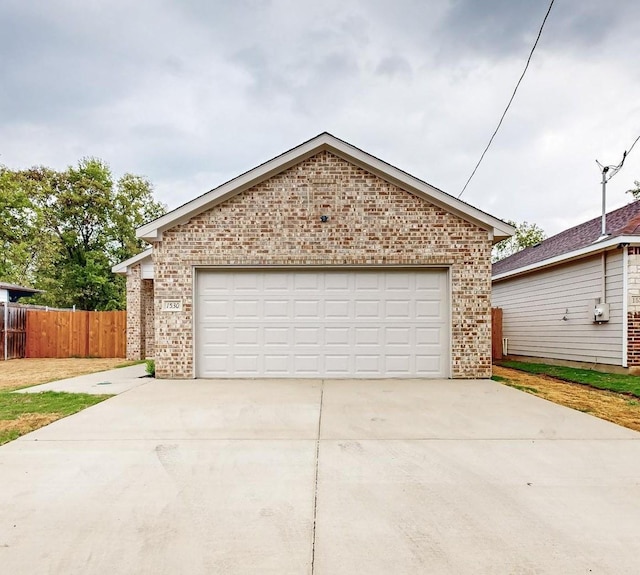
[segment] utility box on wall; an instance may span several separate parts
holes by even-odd
[[[610,304],[606,303],[600,303],[600,298],[594,300],[593,313],[594,318],[592,319],[596,323],[604,323],[609,321],[610,313]]]

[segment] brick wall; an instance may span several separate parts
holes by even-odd
[[[627,267],[628,279],[628,293],[624,296],[628,298],[627,325],[627,364],[630,368],[640,366],[640,305],[634,301],[640,296],[640,247],[631,246],[627,248],[628,252],[628,263]]]
[[[154,281],[141,278],[141,265],[137,264],[129,268],[126,281],[127,293],[127,359],[138,360],[153,357],[154,349]]]
[[[154,332],[155,332],[154,321],[155,312],[154,307],[154,284],[153,280],[143,279],[142,284],[143,315],[144,319],[144,337],[145,343],[144,354],[144,358],[153,358],[155,350],[154,339],[155,341]]]
[[[215,265],[370,265],[375,266],[417,264],[450,265],[452,289],[452,349],[451,356],[453,377],[489,377],[491,367],[490,288],[490,261],[491,243],[488,232],[417,197],[327,152],[322,152],[164,233],[161,241],[154,243],[156,326],[156,372],[158,377],[189,378],[193,376],[192,352],[192,266]],[[162,312],[159,305],[162,299],[180,299],[183,303],[183,313]],[[321,214],[329,217],[327,224],[320,221]]]
[[[127,301],[127,359],[132,360],[144,359],[144,337],[143,306],[142,289],[141,268],[140,264],[131,267],[128,271],[126,279]]]
[[[640,312],[629,312],[628,315],[628,359],[627,357],[629,367],[636,367],[640,366]]]

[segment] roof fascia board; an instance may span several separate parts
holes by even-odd
[[[142,261],[147,258],[151,258],[153,252],[153,248],[148,248],[142,252],[124,261],[119,263],[112,267],[112,272],[118,274],[126,274],[129,267],[133,265]]]
[[[506,223],[467,204],[365,152],[327,133],[324,133],[231,180],[155,220],[138,228],[136,236],[148,241],[159,240],[163,231],[180,224],[226,200],[322,151],[329,151],[398,186],[489,231],[494,243],[515,234],[515,228]]]
[[[638,236],[615,236],[601,242],[587,246],[583,248],[544,260],[506,272],[492,276],[492,281],[498,281],[552,266],[591,255],[617,247],[619,244],[624,243],[636,245],[640,242]]]

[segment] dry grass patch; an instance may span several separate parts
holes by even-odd
[[[44,414],[36,413],[27,413],[13,420],[0,420],[0,438],[4,434],[10,436],[15,435],[16,437],[30,432],[46,425],[62,417],[60,413],[48,413]]]
[[[22,388],[91,373],[108,370],[127,365],[132,365],[138,362],[128,362],[121,358],[67,358],[61,359],[40,358],[36,359],[17,359],[6,361],[0,361],[0,390],[8,390]]]
[[[640,431],[640,399],[624,394],[595,389],[585,385],[567,382],[543,375],[534,375],[499,366],[493,366],[493,373],[497,380],[510,386],[535,395],[561,405],[581,411],[634,430]]]

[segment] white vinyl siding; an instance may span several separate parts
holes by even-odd
[[[623,285],[623,255],[621,251],[611,251],[606,253],[606,302],[610,304],[610,321],[603,324],[593,324],[593,300],[602,296],[602,254],[564,265],[493,283],[492,306],[503,308],[503,337],[508,338],[508,351],[510,355],[520,355],[583,362],[622,365]]]
[[[448,277],[446,270],[344,271],[259,271],[199,270],[196,282],[196,376],[205,378],[264,377],[404,378],[449,376],[449,330]]]

